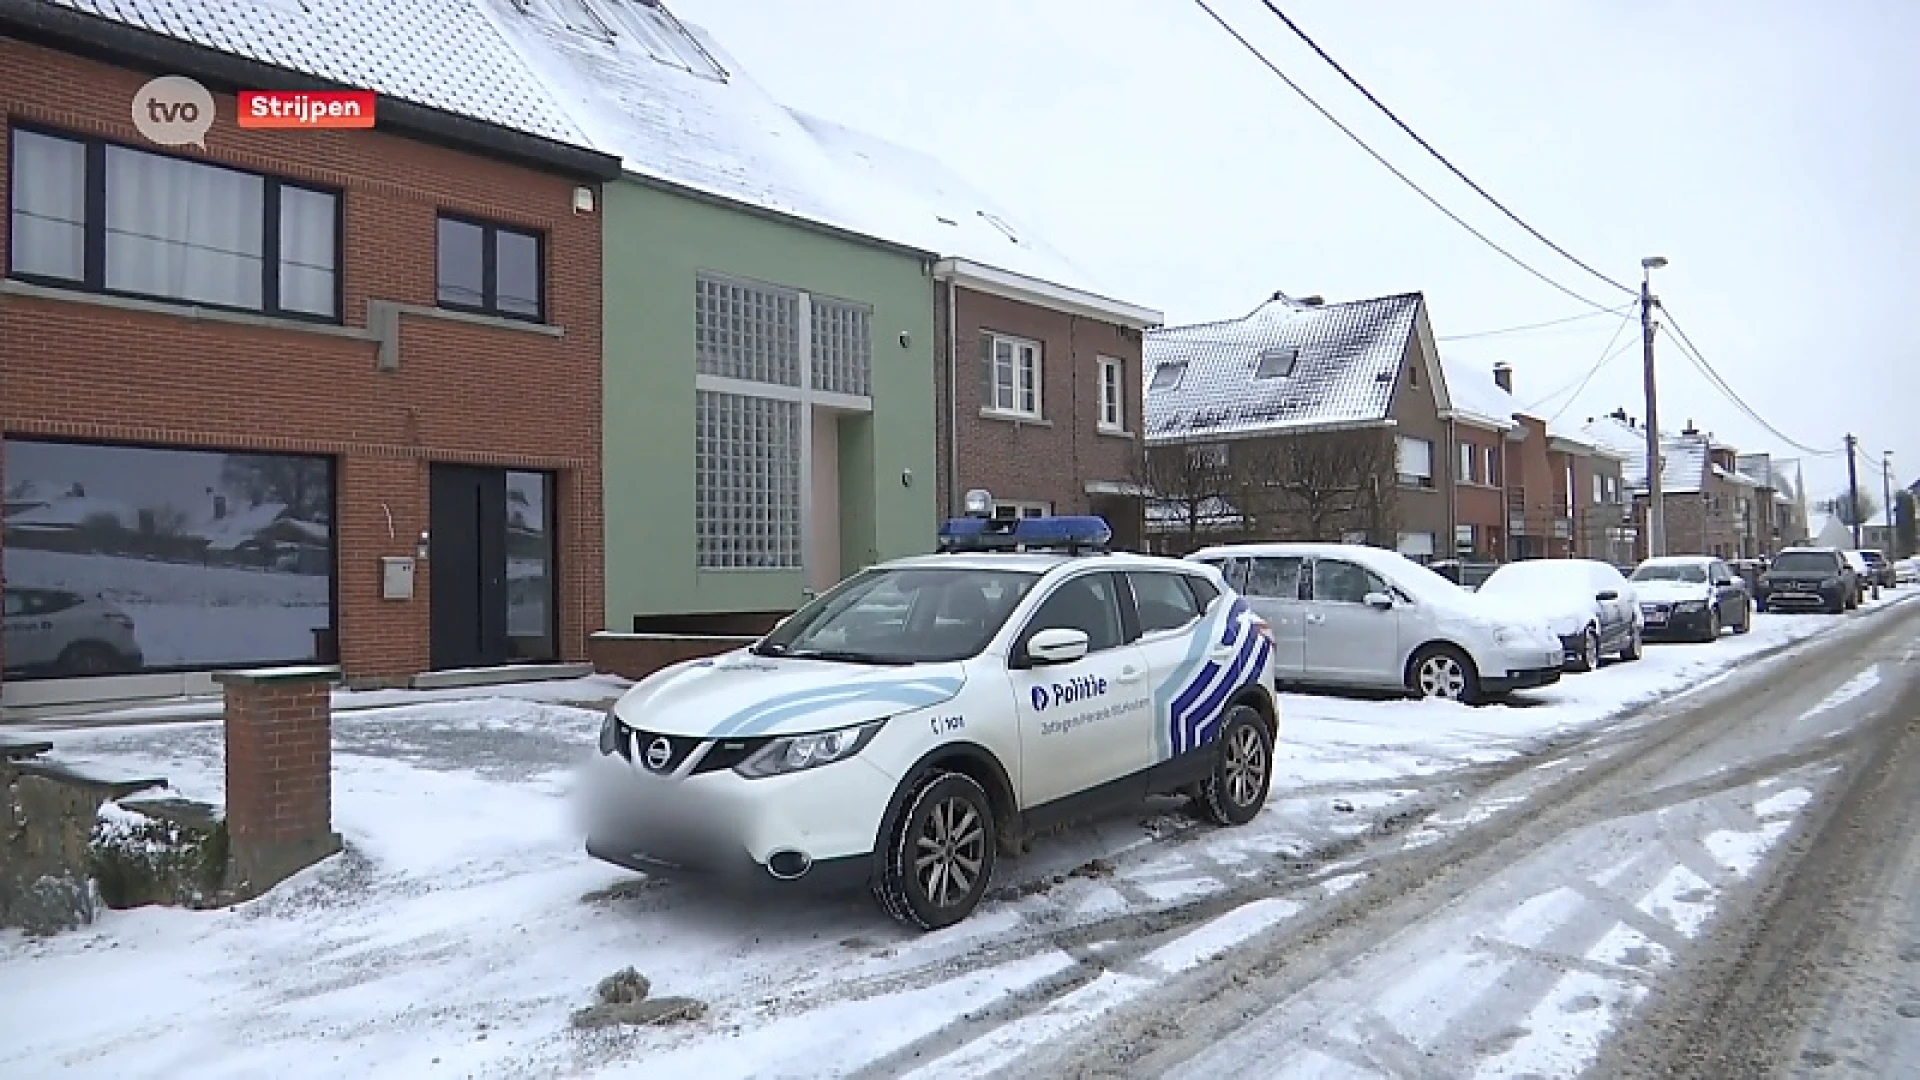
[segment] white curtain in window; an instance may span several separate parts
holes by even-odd
[[[263,265],[264,179],[226,169],[109,146],[106,153],[106,288],[174,299],[257,309],[262,305]]]
[[[1427,441],[1403,436],[1397,439],[1399,455],[1399,473],[1403,475],[1424,478],[1431,478],[1432,474],[1431,444]]]
[[[78,142],[17,130],[12,133],[11,272],[77,281],[84,277],[85,146]]]
[[[282,186],[280,193],[279,305],[282,310],[328,317],[335,315],[338,232],[335,195],[288,186]]]

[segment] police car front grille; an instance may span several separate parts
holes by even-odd
[[[692,770],[692,775],[734,768],[772,740],[765,738],[746,739],[729,739],[716,742]]]
[[[692,751],[700,745],[701,740],[682,736],[672,736],[632,729],[628,733],[629,740],[627,757],[634,763],[657,773],[668,774],[678,769]],[[656,744],[664,741],[669,749],[663,764],[651,754]]]

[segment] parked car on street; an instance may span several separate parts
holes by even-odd
[[[1548,685],[1561,678],[1561,646],[1543,620],[1481,599],[1428,568],[1393,551],[1362,545],[1273,543],[1213,546],[1187,557],[1217,567],[1225,579],[1272,628],[1276,646],[1276,678],[1279,683],[1333,689],[1403,690],[1414,695],[1480,703],[1512,691]]]
[[[1920,584],[1920,559],[1908,558],[1897,561],[1895,565],[1896,581],[1897,585]]]
[[[1477,593],[1545,617],[1562,643],[1566,668],[1573,671],[1595,671],[1606,654],[1628,661],[1638,660],[1642,654],[1644,623],[1633,586],[1615,566],[1605,562],[1583,559],[1535,559],[1506,564],[1489,577]]]
[[[1859,550],[1843,549],[1840,554],[1852,571],[1855,583],[1854,607],[1871,595],[1877,595],[1878,584],[1872,568]]]
[[[1436,573],[1459,586],[1470,591],[1476,590],[1498,567],[1499,563],[1485,562],[1474,562],[1450,559],[1437,561],[1427,565]]]
[[[1828,547],[1795,547],[1780,551],[1762,577],[1758,605],[1762,611],[1821,611],[1838,614],[1859,606],[1859,585],[1853,565],[1839,549]]]
[[[988,888],[997,853],[1017,851],[1029,834],[1157,793],[1186,793],[1205,816],[1222,825],[1246,825],[1267,801],[1279,722],[1268,627],[1212,568],[1189,561],[1104,552],[1111,531],[1099,517],[998,520],[974,517],[949,521],[941,532],[942,553],[894,560],[866,569],[814,599],[749,648],[671,666],[634,685],[610,710],[598,739],[603,761],[587,831],[589,855],[650,874],[711,872],[777,887],[865,884],[891,917],[926,930],[952,925],[972,912]]]
[[[1638,565],[1630,579],[1637,594],[1647,640],[1667,638],[1706,641],[1717,641],[1723,628],[1731,628],[1736,635],[1750,631],[1754,612],[1753,599],[1745,582],[1724,561],[1707,556],[1671,556],[1649,559]]]
[[[105,596],[89,596],[65,590],[8,586],[0,597],[0,632],[5,634],[5,673],[10,676],[104,676],[138,672],[146,662],[135,637],[135,621]]]
[[[1882,551],[1875,549],[1860,549],[1853,552],[1868,568],[1867,580],[1883,588],[1895,588],[1898,584],[1893,566]]]

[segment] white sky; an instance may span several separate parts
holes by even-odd
[[[1767,421],[1812,448],[1837,448],[1849,429],[1862,438],[1861,481],[1880,501],[1880,452],[1894,450],[1896,483],[1920,476],[1920,426],[1908,420],[1920,398],[1920,332],[1911,313],[1920,269],[1920,71],[1910,60],[1920,21],[1915,0],[1688,0],[1448,0],[1285,0],[1282,9],[1444,155],[1547,236],[1616,280],[1636,285],[1643,254],[1670,258],[1654,287],[1719,373]],[[1241,315],[1276,290],[1340,300],[1420,289],[1441,337],[1591,311],[1507,263],[1404,187],[1256,62],[1190,0],[674,0],[675,11],[710,31],[776,98],[944,158],[1123,298],[1164,310],[1172,324]],[[1606,306],[1631,301],[1536,243],[1434,163],[1254,0],[1208,0],[1299,84],[1439,200],[1535,267]],[[1619,320],[1605,315],[1540,332],[1441,343],[1444,354],[1473,364],[1511,363],[1523,405],[1576,383],[1600,357]],[[1797,453],[1727,402],[1664,337],[1659,362],[1663,430],[1694,422],[1749,452]],[[1594,377],[1560,419],[1574,424],[1619,406],[1643,416],[1638,348],[1630,347]],[[1812,495],[1825,498],[1846,483],[1843,457],[1805,458]]]

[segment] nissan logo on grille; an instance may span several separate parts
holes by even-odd
[[[673,756],[673,746],[669,739],[663,736],[654,739],[648,746],[645,753],[645,763],[652,771],[664,772]]]

